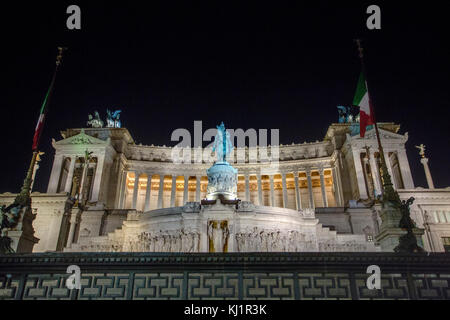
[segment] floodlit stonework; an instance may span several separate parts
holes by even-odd
[[[211,167],[211,163],[174,163],[171,159],[172,147],[136,145],[129,131],[124,128],[96,128],[70,129],[63,131],[61,140],[53,140],[55,155],[47,193],[32,193],[33,212],[37,214],[33,224],[39,243],[34,246],[34,252],[62,251],[67,252],[363,252],[382,251],[375,239],[380,225],[379,204],[375,201],[380,194],[382,183],[378,161],[378,147],[374,131],[367,131],[365,138],[350,135],[349,123],[331,124],[323,141],[279,146],[279,165],[274,166],[259,160],[253,161],[251,154],[259,155],[258,150],[245,148],[246,163],[231,163],[237,171],[236,190],[232,190],[241,201],[226,203],[214,196],[215,203],[201,202],[207,198],[208,185],[207,170]],[[408,134],[398,134],[399,126],[392,123],[379,123],[380,133],[389,172],[402,200],[413,196],[416,200],[411,207],[411,215],[419,228],[426,229],[421,241],[426,251],[445,252],[450,234],[450,189],[429,189],[415,188],[405,150]],[[0,205],[12,203],[15,194],[0,194]],[[231,155],[232,160],[241,151],[238,147]],[[86,164],[86,151],[92,152]],[[74,205],[79,200],[84,200],[83,205]]]

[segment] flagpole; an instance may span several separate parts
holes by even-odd
[[[414,222],[410,216],[410,206],[415,199],[412,197],[406,201],[401,202],[398,192],[393,187],[386,163],[373,107],[371,103],[370,94],[367,83],[367,77],[365,77],[370,111],[375,128],[380,154],[383,183],[383,192],[381,205],[380,217],[382,222],[380,226],[380,231],[376,237],[377,241],[383,250],[406,253],[418,252],[422,252],[423,248],[418,245],[416,236],[420,236],[424,234],[423,229],[417,229]],[[360,57],[363,75],[365,76],[365,69],[363,55],[363,49],[361,45],[361,40],[356,40]]]
[[[42,127],[38,133],[37,133],[33,139],[33,144],[32,149],[33,153],[32,157],[26,177],[24,181],[20,192],[15,199],[14,203],[19,204],[23,206],[29,206],[31,203],[30,195],[34,169],[39,152],[38,148],[42,131]],[[51,96],[53,92],[53,89],[56,78],[57,72],[62,61],[62,57],[63,53],[67,48],[62,47],[58,47],[58,54],[56,60],[56,65],[50,85],[41,108],[41,114],[47,110]],[[43,121],[41,125],[43,126]]]
[[[388,171],[385,157],[384,152],[381,141],[378,127],[374,110],[372,102],[373,101],[370,97],[370,91],[368,85],[368,80],[365,67],[364,60],[364,50],[361,44],[361,39],[356,39],[355,41],[357,45],[363,74],[366,80],[367,93],[369,97],[370,109],[373,119],[380,157],[381,163],[382,174],[383,182],[382,189],[382,194],[383,200],[392,201],[400,203],[400,199],[398,193],[394,190],[391,178]]]

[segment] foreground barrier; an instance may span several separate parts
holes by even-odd
[[[282,253],[204,254],[128,253],[43,253],[33,254],[0,256],[0,299],[58,299],[62,300],[109,299],[236,299],[385,299],[450,299],[450,254],[426,254],[364,253]],[[372,275],[366,271],[371,264],[380,268],[381,289],[368,289],[366,280]],[[79,266],[81,289],[68,289],[68,277],[76,278],[76,274],[66,273],[70,265]]]

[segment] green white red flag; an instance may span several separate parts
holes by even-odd
[[[360,107],[360,137],[364,137],[367,126],[374,124],[374,120],[372,108],[367,87],[367,83],[363,72],[361,72],[359,78],[357,87],[353,102],[353,105]]]
[[[52,93],[56,77],[57,72],[62,60],[62,53],[68,48],[62,47],[58,47],[58,53],[56,61],[56,66],[51,82],[43,103],[41,108],[33,139],[32,150],[34,152],[38,151],[40,139],[43,129],[44,122],[48,107],[49,103]]]
[[[44,121],[45,119],[45,115],[47,110],[47,106],[50,94],[54,83],[54,79],[53,79],[42,106],[40,110],[40,114],[38,120],[35,130],[34,136],[33,138],[32,151],[36,151],[38,150],[40,138],[43,130]]]
[[[42,131],[45,115],[44,113],[41,113],[39,117],[38,122],[36,126],[34,135],[33,140],[32,151],[37,151],[40,138]]]

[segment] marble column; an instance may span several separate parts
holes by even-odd
[[[185,205],[188,201],[189,184],[189,176],[184,176],[184,183],[183,200],[183,205]]]
[[[76,214],[77,210],[76,209],[72,209],[72,211],[70,219],[70,224],[69,233],[66,246],[67,248],[71,248],[73,243],[74,235],[77,219]]]
[[[297,210],[301,210],[302,209],[301,204],[301,200],[299,184],[299,175],[298,171],[294,171],[294,180],[295,186],[296,204],[296,208]]]
[[[353,150],[353,154],[355,170],[359,194],[359,198],[362,199],[366,199],[368,198],[364,176],[364,171],[361,162],[360,150]]]
[[[249,174],[247,173],[245,173],[245,195],[246,201],[250,201],[250,193],[249,178]]]
[[[396,189],[398,188],[395,177],[394,176],[392,170],[391,163],[388,151],[384,151],[384,155],[387,168],[388,168],[388,172],[391,178],[391,182],[392,182],[394,188]]]
[[[196,202],[200,202],[201,190],[201,176],[196,176]]]
[[[177,176],[172,176],[172,180],[171,195],[171,207],[175,207],[176,195],[176,182]]]
[[[402,149],[397,151],[397,157],[403,182],[405,190],[406,189],[413,189],[415,188],[409,163],[405,149]]]
[[[258,198],[259,204],[260,206],[264,205],[263,202],[262,186],[261,175],[259,174],[257,174],[258,193]]]
[[[332,168],[332,175],[334,187],[335,194],[336,206],[343,206],[341,195],[340,188],[337,178],[337,164],[334,165],[336,166]]]
[[[274,189],[274,175],[270,175],[269,177],[270,181],[270,204],[273,208],[275,206],[275,202]]]
[[[375,198],[374,197],[374,194],[373,194],[375,187],[373,180],[371,180],[368,172],[367,171],[367,166],[369,166],[369,160],[367,156],[367,155],[362,158],[362,160],[363,164],[362,164],[365,181],[366,189],[368,193],[368,197],[371,199]]]
[[[136,209],[137,205],[137,200],[139,188],[139,179],[140,173],[136,171],[135,172],[135,178],[133,191],[132,204],[132,209]]]
[[[375,191],[377,195],[381,195],[382,193],[382,189],[380,177],[377,164],[377,160],[374,153],[373,152],[370,156],[370,165],[372,177],[374,183]]]
[[[93,184],[91,200],[93,202],[97,202],[99,199],[101,184],[102,177],[105,159],[105,155],[101,155],[97,157],[97,161],[94,179]]]
[[[112,205],[115,208],[122,209],[121,204],[121,198],[123,183],[123,174],[124,176],[125,169],[121,160],[119,159],[115,159],[115,164],[112,169],[114,173],[112,179],[116,181],[114,191],[114,201]],[[112,187],[111,190],[113,189]]]
[[[158,201],[157,208],[159,209],[163,208],[163,202],[164,184],[164,175],[162,174],[160,174],[160,181],[158,197]]]
[[[381,159],[382,158],[378,157],[376,159],[376,168],[378,176],[378,177],[380,180],[381,190],[381,194],[383,191],[383,185],[382,172],[381,163]]]
[[[323,203],[323,207],[328,207],[328,201],[326,191],[324,175],[324,168],[319,168],[320,180],[321,188]]]
[[[305,170],[307,177],[308,192],[309,196],[309,208],[314,208],[314,201],[312,185],[311,172],[311,171],[309,168]]]
[[[428,186],[429,189],[433,189],[435,188],[434,185],[430,170],[428,164],[428,158],[423,157],[422,159],[421,157],[421,163],[423,164],[426,178]]]
[[[127,171],[124,171],[121,176],[121,184],[119,194],[119,208],[122,209],[126,209],[124,208],[125,196],[126,192]]]
[[[337,184],[339,192],[339,196],[340,206],[345,206],[344,192],[341,176],[341,155],[339,151],[337,161],[335,165],[335,169]]]
[[[87,159],[87,164],[85,158],[85,163],[83,163],[83,167],[81,179],[79,189],[79,199],[80,201],[85,200],[84,197],[84,190],[86,182],[87,175],[90,164],[90,159]]]
[[[288,199],[287,190],[286,177],[286,173],[281,173],[282,177],[282,183],[283,201],[283,207],[286,208],[288,207]]]
[[[76,156],[72,156],[67,179],[66,182],[66,184],[64,190],[65,192],[70,193],[72,188],[74,171],[77,157]]]
[[[147,174],[147,183],[145,199],[145,203],[144,210],[145,212],[150,210],[151,191],[151,188],[152,174]]]
[[[57,191],[59,181],[61,173],[62,166],[64,158],[65,157],[61,154],[57,154],[59,155],[55,155],[51,173],[48,187],[47,192],[48,193],[56,193]]]

